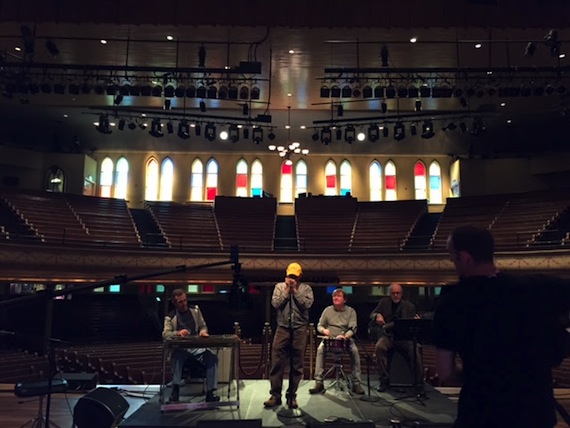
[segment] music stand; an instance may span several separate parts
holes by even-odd
[[[411,318],[406,319],[394,319],[394,327],[393,329],[394,341],[402,341],[411,340],[413,343],[413,355],[411,356],[412,362],[413,377],[414,381],[413,384],[414,394],[398,398],[400,400],[412,397],[415,397],[424,407],[425,405],[422,399],[427,399],[423,390],[419,391],[418,385],[419,381],[417,374],[418,357],[417,346],[419,340],[427,340],[431,335],[432,323],[432,319]]]

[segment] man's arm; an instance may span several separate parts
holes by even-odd
[[[289,297],[289,293],[285,291],[288,289],[285,283],[277,283],[274,288],[271,302],[272,306],[276,309],[283,307],[286,303]]]
[[[162,338],[165,339],[173,337],[177,335],[177,332],[174,326],[173,319],[174,318],[168,315],[164,317],[164,323],[163,327]]]
[[[301,283],[298,288],[296,293],[293,294],[295,300],[298,305],[299,306],[304,309],[308,309],[312,306],[314,299],[312,288],[307,284]]]
[[[199,307],[196,305],[195,309],[196,313],[197,323],[197,330],[199,335],[202,336],[207,336],[208,334],[208,328],[202,313]]]
[[[347,339],[352,337],[356,332],[357,328],[357,320],[356,311],[352,308],[350,308],[350,315],[347,327],[344,333],[344,335]]]
[[[317,332],[321,334],[322,335],[326,335],[325,330],[327,329],[328,325],[327,309],[325,308],[322,313],[319,319],[317,327]]]

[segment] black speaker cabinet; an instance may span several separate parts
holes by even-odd
[[[394,348],[390,359],[389,360],[389,380],[390,386],[414,386],[414,378],[413,371],[409,364],[408,359],[399,349]]]
[[[246,419],[244,420],[199,420],[196,425],[197,428],[258,428],[262,428],[262,419]]]
[[[99,388],[95,389],[86,395],[79,399],[74,408],[74,423],[77,428],[113,428],[117,426],[129,408],[128,402],[117,391],[107,388]]]
[[[375,428],[375,423],[370,421],[344,421],[340,422],[331,422],[333,423],[325,422],[311,422],[306,426],[309,428]]]

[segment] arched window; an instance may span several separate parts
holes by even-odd
[[[251,174],[251,196],[257,196],[262,197],[263,179],[263,169],[261,161],[257,159],[252,163]]]
[[[102,162],[101,166],[100,181],[100,197],[112,197],[113,175],[114,164],[110,157],[106,157]]]
[[[341,197],[352,193],[352,171],[350,162],[347,160],[341,161],[340,170],[340,191]]]
[[[430,185],[429,194],[429,203],[438,204],[444,203],[443,202],[441,176],[441,168],[438,162],[434,160],[431,163],[429,167],[429,187]]]
[[[281,165],[280,190],[280,196],[279,201],[283,203],[289,203],[293,202],[293,167],[292,163],[285,161]]]
[[[333,160],[328,160],[325,166],[325,196],[337,196],[337,181],[336,176],[337,170],[336,165]]]
[[[210,159],[206,166],[206,201],[213,201],[217,195],[218,173],[218,162],[214,159]]]
[[[307,193],[308,189],[308,168],[306,162],[303,160],[299,160],[295,166],[295,194],[297,195],[301,193]]]
[[[380,163],[375,159],[371,164],[369,170],[370,201],[382,201],[382,168]]]
[[[396,168],[394,162],[390,160],[386,163],[385,168],[385,188],[386,200],[389,201],[397,200],[397,189],[396,172]]]
[[[241,159],[237,162],[236,171],[236,196],[243,197],[248,197],[248,166],[245,160]]]
[[[115,176],[115,182],[114,197],[121,199],[127,199],[128,179],[129,164],[125,157],[121,157],[117,162]]]
[[[161,201],[171,201],[172,199],[173,178],[174,174],[174,168],[172,160],[170,158],[166,158],[162,163],[161,167],[160,182],[160,194],[159,196]]]
[[[158,201],[158,187],[159,179],[158,162],[154,157],[148,160],[146,167],[145,197],[145,200],[152,201]]]
[[[418,200],[427,199],[426,170],[425,164],[421,161],[417,161],[414,167],[414,179],[415,199]]]
[[[191,169],[191,188],[190,201],[202,201],[204,193],[203,180],[203,162],[199,159],[195,159],[192,164]]]

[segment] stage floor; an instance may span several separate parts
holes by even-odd
[[[351,395],[345,391],[334,388],[328,389],[323,394],[311,395],[308,391],[313,385],[315,381],[302,381],[297,395],[301,416],[295,417],[283,406],[265,410],[262,403],[269,398],[269,380],[245,380],[240,383],[240,406],[221,406],[216,409],[180,410],[168,410],[162,411],[155,385],[138,391],[121,391],[133,395],[141,394],[153,396],[127,417],[119,426],[132,428],[185,427],[195,426],[201,421],[219,421],[209,426],[224,426],[223,421],[240,421],[261,419],[263,427],[304,426],[317,422],[373,422],[375,427],[392,427],[391,419],[401,420],[403,426],[412,426],[416,422],[429,423],[422,426],[451,426],[456,414],[456,401],[426,384],[425,398],[418,398],[410,388],[393,388],[383,393],[375,392],[376,382],[371,383],[371,397],[378,401],[370,402],[361,400],[361,395]],[[192,384],[181,387],[181,403],[204,403],[201,384]],[[218,392],[223,401],[227,401],[227,385],[222,385]],[[232,390],[230,401],[235,400],[235,390]],[[169,396],[169,389],[165,389],[165,397]]]

